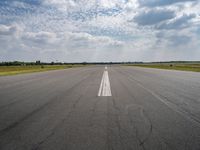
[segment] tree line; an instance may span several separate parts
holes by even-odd
[[[38,61],[32,62],[15,61],[1,62],[0,61],[0,66],[23,66],[40,65],[84,65],[91,64],[95,65],[114,64],[143,64],[162,63],[160,64],[169,63],[200,63],[200,61],[171,61],[155,62],[129,62],[131,61],[127,62],[80,62],[74,63],[58,62],[41,62],[39,59]]]
[[[0,62],[0,66],[24,66],[39,65],[80,65],[95,64],[99,65],[102,64],[130,64],[135,63],[133,64],[141,63],[143,62],[80,62],[74,63],[58,62],[42,62],[38,60],[39,61],[31,62],[16,61]]]

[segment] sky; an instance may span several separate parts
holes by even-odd
[[[114,61],[151,61],[200,60],[200,0],[0,0],[0,61],[34,61],[39,60],[47,62],[55,61],[68,62],[95,62],[105,61],[109,62]]]

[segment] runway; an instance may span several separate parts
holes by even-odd
[[[92,66],[37,73],[0,77],[0,150],[200,150],[200,73],[133,67],[113,65]]]

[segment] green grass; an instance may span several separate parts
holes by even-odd
[[[127,66],[134,66],[143,67],[152,68],[165,69],[174,70],[187,71],[200,72],[200,63],[147,63],[143,64],[131,64]]]
[[[83,65],[35,65],[31,66],[0,66],[0,76],[14,75],[18,74],[29,73],[36,72],[40,72],[52,70],[67,69],[67,68],[78,67],[85,66]]]

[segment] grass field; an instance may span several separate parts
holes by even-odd
[[[142,64],[131,64],[127,66],[134,66],[143,67],[152,68],[165,69],[174,70],[189,71],[200,72],[200,63],[146,63]]]
[[[54,70],[65,69],[75,67],[80,67],[84,65],[42,65],[44,66],[38,65],[33,65],[31,66],[0,66],[0,76],[13,75],[25,73],[38,72],[46,71],[50,70]]]

